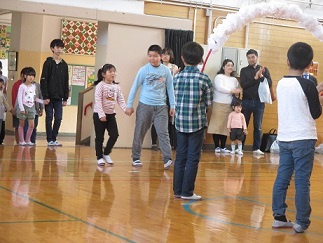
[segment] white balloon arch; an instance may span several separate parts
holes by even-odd
[[[242,8],[236,13],[227,15],[223,22],[213,29],[213,32],[208,39],[209,51],[205,60],[202,70],[204,70],[204,67],[211,52],[215,52],[219,50],[224,44],[232,33],[239,30],[247,24],[251,22],[258,17],[264,17],[269,15],[277,17],[283,17],[288,19],[292,19],[298,22],[300,26],[304,27],[307,30],[312,33],[312,35],[318,39],[318,40],[323,41],[323,29],[322,25],[318,21],[318,20],[310,15],[303,13],[299,6],[293,4],[289,4],[277,2],[271,2],[269,3],[261,3],[247,6]]]

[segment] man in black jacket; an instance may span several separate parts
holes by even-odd
[[[67,63],[60,57],[63,51],[64,45],[63,41],[59,39],[55,39],[50,43],[50,48],[53,53],[53,57],[48,57],[44,63],[43,66],[40,84],[45,106],[46,118],[46,134],[47,138],[48,146],[62,146],[57,140],[56,141],[61,122],[63,110],[62,107],[66,105],[69,94],[68,67]],[[53,118],[54,116],[54,124],[52,124]]]
[[[266,78],[270,87],[271,87],[272,83],[271,77],[268,69],[259,65],[258,64],[258,54],[256,50],[250,49],[246,54],[248,62],[248,66],[241,69],[240,74],[240,82],[243,89],[242,108],[242,113],[244,114],[246,121],[248,127],[251,115],[253,113],[254,132],[253,130],[253,153],[260,155],[265,154],[260,150],[262,131],[262,127],[261,129],[265,105],[265,103],[261,102],[258,93],[259,84]]]

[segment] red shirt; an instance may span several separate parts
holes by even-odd
[[[13,84],[11,96],[12,96],[12,106],[15,107],[16,100],[17,98],[19,86],[21,85],[23,81],[22,80],[18,80]]]

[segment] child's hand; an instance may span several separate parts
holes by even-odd
[[[38,113],[39,117],[41,117],[43,113],[44,112],[40,111]]]
[[[231,129],[230,128],[226,128],[228,129],[228,133],[231,133]]]
[[[14,116],[16,116],[16,109],[14,107],[11,111]]]
[[[169,114],[172,118],[175,114],[175,109],[173,108],[171,108],[169,112]]]
[[[246,130],[245,128],[243,132],[246,136],[248,133],[247,128]]]
[[[106,122],[107,121],[106,116],[102,117],[100,119],[101,122]]]
[[[21,114],[25,115],[25,111],[21,111]]]
[[[134,109],[132,108],[126,108],[125,113],[126,115],[131,116],[134,111]]]

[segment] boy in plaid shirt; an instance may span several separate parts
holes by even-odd
[[[194,193],[195,182],[203,143],[204,131],[207,125],[207,107],[212,104],[213,96],[213,86],[211,81],[207,75],[200,72],[196,65],[202,62],[204,51],[200,44],[194,42],[188,42],[182,47],[181,55],[185,66],[184,70],[175,76],[174,81],[175,103],[175,109],[176,113],[175,120],[175,125],[177,132],[177,137],[176,160],[174,170],[173,188],[174,192],[174,197],[189,200],[200,200],[202,197]]]

